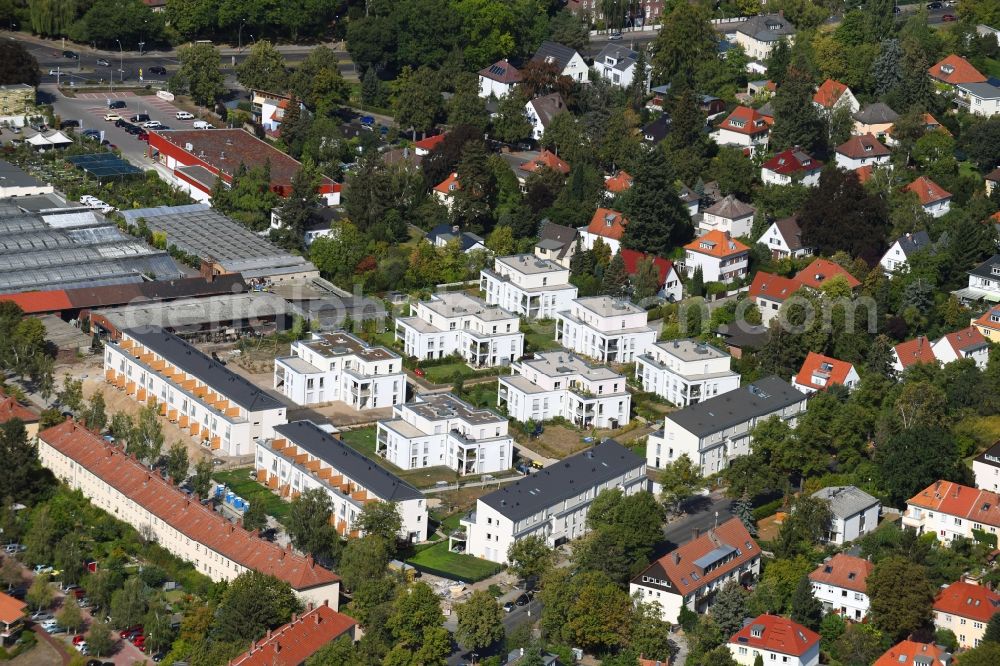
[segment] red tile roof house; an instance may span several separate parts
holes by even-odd
[[[327,605],[319,605],[299,615],[293,614],[291,621],[266,634],[263,638],[252,642],[249,650],[228,662],[228,666],[300,666],[322,647],[344,636],[349,637],[352,642],[356,640],[358,628],[356,620],[332,609]]]
[[[979,645],[985,633],[986,626],[993,615],[1000,611],[1000,595],[982,585],[961,580],[945,587],[938,593],[933,605],[934,625],[936,629],[948,629],[955,633],[960,648],[973,648]]]
[[[443,181],[433,188],[433,195],[450,210],[454,204],[455,195],[461,188],[461,184],[457,173],[453,172]]]
[[[0,592],[0,624],[4,625],[0,634],[0,642],[5,643],[11,638],[19,633],[23,625],[27,604],[4,593]]]
[[[682,290],[683,286],[678,273],[672,261],[630,249],[621,248],[620,253],[625,264],[626,271],[629,276],[633,276],[637,273],[640,262],[647,258],[651,258],[658,274],[659,291],[657,295],[670,301],[678,301],[683,297]]]
[[[447,136],[447,132],[443,132],[443,133],[428,137],[413,143],[415,154],[422,157],[428,155],[437,149]]]
[[[269,164],[271,177],[270,189],[280,196],[287,197],[291,192],[291,180],[301,167],[301,163],[264,141],[241,129],[212,129],[208,130],[154,130],[149,132],[148,156],[166,167],[171,173],[176,184],[200,202],[209,201],[214,184],[220,177],[227,183],[231,183],[233,176],[243,163],[248,169]],[[341,185],[324,176],[317,190],[327,205],[336,205],[340,203]]]
[[[904,187],[904,191],[915,193],[924,211],[936,218],[944,215],[949,211],[952,194],[925,176],[921,176]]]
[[[178,557],[190,561],[198,571],[215,581],[230,580],[248,570],[256,570],[286,581],[304,601],[319,604],[329,603],[335,611],[339,602],[339,576],[315,563],[311,557],[305,557],[262,538],[200,503],[197,496],[191,497],[120,449],[76,422],[69,420],[38,433],[38,454],[41,464],[74,489],[78,489],[97,507],[139,529],[148,529],[159,545]]]
[[[849,170],[854,170],[864,166],[888,165],[890,157],[890,151],[873,134],[866,134],[861,136],[853,136],[846,142],[836,148],[836,163],[838,167]]]
[[[682,606],[696,612],[705,612],[714,600],[715,592],[731,581],[744,583],[760,574],[761,550],[739,518],[731,518],[715,528],[696,537],[655,561],[630,581],[629,593],[643,602],[658,604],[662,621],[677,623]]]
[[[598,208],[594,214],[588,226],[579,228],[581,247],[585,250],[592,250],[597,239],[599,239],[611,248],[612,255],[618,252],[621,246],[621,240],[628,222],[622,213],[608,208]]]
[[[943,646],[916,642],[912,640],[903,640],[888,650],[874,662],[873,666],[952,666],[952,656]]]
[[[802,284],[794,279],[772,274],[759,270],[755,275],[748,292],[748,297],[758,307],[764,326],[769,325],[772,319],[777,316],[781,307],[787,299],[801,288]]]
[[[1000,342],[1000,305],[992,307],[988,310],[980,317],[972,322],[983,336],[992,341],[996,342]]]
[[[893,349],[893,359],[892,366],[894,371],[897,375],[901,374],[910,367],[920,363],[937,364],[938,360],[935,355],[931,341],[924,336],[918,336],[917,338],[897,344]]]
[[[860,378],[853,364],[813,352],[809,352],[799,372],[792,379],[792,385],[798,390],[806,394],[810,394],[823,390],[833,385],[841,385],[851,389],[858,385]]]
[[[780,152],[762,164],[761,169],[761,179],[765,184],[786,185],[797,183],[811,187],[818,185],[820,176],[824,163],[812,157],[800,148],[796,147]]]
[[[865,618],[868,612],[870,601],[868,597],[866,581],[874,567],[873,563],[865,559],[844,553],[839,553],[824,561],[809,576],[813,589],[813,594],[824,606],[827,612],[833,612],[847,619],[860,622]]]
[[[951,87],[958,84],[984,82],[988,79],[963,57],[953,54],[946,57],[928,69],[929,76],[946,87]]]
[[[765,664],[775,663],[792,666],[818,666],[820,635],[787,618],[768,614],[759,616],[751,621],[729,639],[728,646],[735,661],[743,666],[753,666],[757,655],[761,656]]]
[[[37,434],[39,426],[39,414],[18,402],[16,399],[0,391],[0,424],[6,423],[11,420],[16,418],[23,422],[29,439],[33,439]]]
[[[623,193],[631,188],[633,184],[633,177],[624,170],[620,170],[618,173],[611,177],[605,178],[605,192],[606,196],[612,197],[617,194]]]
[[[847,107],[852,114],[860,110],[860,104],[847,85],[828,78],[819,87],[813,98],[814,105],[821,110],[832,112],[836,107]]]
[[[827,281],[841,275],[847,282],[851,289],[859,287],[861,283],[844,268],[832,261],[818,257],[805,268],[795,275],[794,279],[804,286],[814,289],[820,289]]]
[[[741,147],[751,154],[759,150],[766,150],[768,142],[771,121],[757,111],[749,107],[737,106],[716,128],[712,135],[718,145],[729,145]]]
[[[985,370],[989,357],[989,342],[981,332],[974,326],[970,326],[947,334],[931,345],[936,359],[941,363],[945,364],[958,360],[969,358],[973,359],[979,369]]]
[[[730,283],[745,276],[748,268],[749,252],[750,248],[732,237],[730,234],[718,230],[707,232],[685,246],[685,259],[684,266],[687,276],[692,276],[697,268],[701,268],[704,281]]]
[[[914,529],[919,534],[934,534],[939,541],[949,543],[958,537],[974,539],[973,529],[981,530],[990,534],[997,534],[1000,529],[1000,496],[992,492],[947,481],[936,481],[907,501],[907,508],[902,518],[903,527]]]

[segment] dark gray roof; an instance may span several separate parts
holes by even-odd
[[[989,82],[977,82],[973,83],[968,83],[958,84],[957,87],[967,92],[976,97],[983,99],[1000,99],[1000,88]]]
[[[21,187],[33,187],[42,186],[41,182],[18,167],[4,160],[0,160],[0,187],[14,186]]]
[[[567,111],[566,105],[563,99],[559,93],[553,93],[535,98],[529,101],[543,127],[547,128],[554,117]]]
[[[754,325],[738,320],[733,325],[721,324],[715,332],[724,339],[727,345],[738,348],[759,349],[766,344],[770,336],[770,329],[764,325]]]
[[[643,134],[646,139],[656,143],[662,141],[669,133],[671,124],[671,120],[668,114],[664,113],[643,127]]]
[[[776,376],[770,376],[743,387],[706,400],[667,415],[666,419],[675,423],[696,436],[702,437],[739,424],[754,418],[770,414],[787,407],[806,400],[806,396],[794,388],[787,382]]]
[[[559,249],[558,258],[563,258],[576,241],[577,235],[577,229],[553,223],[546,218],[541,221],[539,232],[539,246],[555,249]],[[545,247],[541,244],[546,241]]]
[[[593,447],[529,475],[514,483],[480,498],[483,503],[515,522],[544,510],[585,491],[643,465],[644,460],[615,441],[609,439]]]
[[[974,459],[977,463],[978,462],[996,467],[1000,467],[1000,440],[992,446]]]
[[[813,497],[827,501],[834,516],[841,519],[847,519],[875,505],[879,504],[879,500],[854,486],[830,486],[813,493]]]
[[[236,404],[251,412],[256,411],[276,409],[283,407],[283,403],[266,393],[248,380],[215,361],[175,335],[155,326],[143,326],[125,330],[127,334],[178,368],[195,377]]]
[[[364,487],[372,494],[384,501],[393,502],[422,498],[423,496],[419,491],[361,453],[335,438],[311,421],[295,421],[274,427],[276,432],[307,452],[338,470],[348,477]]]
[[[551,41],[545,41],[539,47],[531,61],[551,61],[556,63],[561,71],[566,68],[570,61],[577,52],[573,49],[567,46]]]
[[[447,223],[443,223],[434,227],[427,235],[427,240],[432,243],[439,238],[446,243],[457,239],[460,243],[460,248],[464,253],[476,245],[485,242],[483,238],[471,232],[455,232],[453,225]]]
[[[992,272],[994,268],[1000,269],[1000,254],[997,254],[968,272],[972,275],[981,277],[994,278],[999,277]]]
[[[595,64],[605,65],[607,56],[613,58],[616,62],[613,68],[623,71],[636,64],[638,57],[638,52],[624,46],[612,43],[608,43],[595,58]]]
[[[915,252],[930,245],[931,241],[927,231],[919,231],[914,233],[905,235],[896,240],[905,256],[908,257]]]
[[[877,124],[894,123],[900,116],[887,105],[881,102],[875,102],[864,107],[854,114],[853,118],[858,121],[865,124]]]
[[[774,111],[772,101],[769,100],[756,111],[761,115],[767,116],[773,118],[775,114]]]
[[[790,251],[796,251],[802,249],[804,246],[801,239],[801,230],[795,215],[787,218],[776,220],[774,224],[776,225]]]
[[[781,15],[775,14],[766,14],[752,17],[737,26],[735,30],[764,42],[776,41],[783,37],[795,34],[795,26]]]

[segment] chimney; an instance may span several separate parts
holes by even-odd
[[[692,530],[693,539],[696,539],[700,537],[701,532],[701,528],[697,527],[693,527]]]
[[[453,225],[452,228],[452,233],[458,234],[460,230],[460,227],[457,225]]]
[[[272,633],[270,629],[268,629],[266,634],[266,638],[269,640],[271,637]]]

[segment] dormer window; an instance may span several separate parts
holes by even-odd
[[[710,250],[714,248],[714,243],[709,242],[705,241],[700,242],[700,248]]]
[[[864,146],[864,150],[867,152],[871,152],[873,150],[873,146],[868,144],[865,144]]]
[[[992,267],[992,271],[991,271],[993,275],[1000,275],[1000,265]]]
[[[734,127],[741,128],[743,128],[745,125],[744,121],[738,120],[732,120],[731,123]]]
[[[943,64],[940,68],[943,73],[949,75],[953,73],[954,72],[954,68],[952,65],[948,64]]]
[[[761,638],[764,630],[763,626],[758,625],[751,628],[751,636],[754,638]]]

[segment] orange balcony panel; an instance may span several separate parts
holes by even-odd
[[[257,481],[262,483],[266,483],[267,475],[267,471],[264,469],[259,469],[256,473],[256,477]]]
[[[291,490],[289,484],[285,484],[280,487],[279,492],[280,496],[285,498],[289,497]]]
[[[136,394],[136,400],[140,402],[144,402],[147,396],[147,392],[145,388],[139,388]]]
[[[353,486],[349,483],[345,483],[338,486],[341,492],[346,495],[350,495]]]
[[[321,464],[319,460],[314,459],[306,464],[306,468],[310,471],[314,473],[320,470]]]
[[[201,428],[200,424],[196,423],[192,423],[190,427],[190,431],[192,436],[197,436],[201,433]]]
[[[344,535],[347,530],[347,526],[346,522],[342,520],[338,520],[336,528],[339,534]]]
[[[201,386],[194,389],[195,396],[200,397],[204,397],[208,393],[209,389],[205,386]]]
[[[366,491],[362,490],[358,490],[351,494],[352,498],[363,502],[367,500],[367,495]]]
[[[196,385],[196,380],[192,379],[188,379],[181,383],[181,387],[185,390],[190,391],[194,389]]]
[[[328,480],[332,477],[333,473],[331,468],[324,468],[320,469],[317,475],[321,480]]]
[[[187,428],[189,425],[189,415],[180,415],[178,422],[178,426],[181,428]]]
[[[161,403],[157,406],[159,407],[159,412],[161,416],[165,416],[167,413],[168,409],[168,405],[164,402],[165,403]]]
[[[240,407],[231,407],[225,411],[225,416],[232,418],[238,418],[240,415]]]
[[[131,350],[135,346],[132,340],[128,339],[125,339],[120,342],[120,347],[126,350]]]
[[[125,375],[120,375],[116,378],[115,385],[119,388],[124,389],[127,381]]]
[[[108,382],[113,382],[115,377],[115,370],[112,368],[107,368],[105,372],[105,377]]]
[[[126,384],[126,392],[130,394],[134,393],[136,389],[136,383],[133,381],[128,381]]]
[[[350,538],[359,538],[361,533],[357,530],[352,530],[350,533]]]
[[[154,371],[161,372],[166,368],[166,363],[163,359],[152,362],[151,366]]]
[[[169,409],[167,413],[167,419],[175,423],[178,419],[178,411],[175,409]]]
[[[302,465],[307,462],[309,457],[307,453],[301,453],[294,456],[294,460],[296,464]]]
[[[271,474],[267,481],[267,485],[270,489],[275,490],[278,488],[279,481],[277,476]]]
[[[295,499],[301,495],[300,491],[296,490],[291,493],[291,495],[290,499],[294,500]]]
[[[272,441],[272,448],[276,451],[280,451],[284,449],[287,445],[287,441],[283,438],[277,438]]]
[[[211,438],[211,447],[213,450],[217,450],[221,448],[221,437],[215,436]]]

